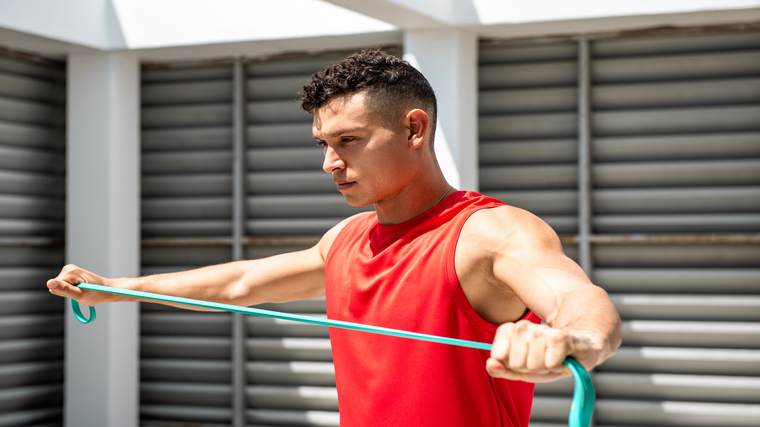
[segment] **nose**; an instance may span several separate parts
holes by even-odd
[[[327,146],[325,149],[323,166],[323,170],[328,173],[332,173],[341,169],[345,168],[345,163],[337,153],[332,147]]]

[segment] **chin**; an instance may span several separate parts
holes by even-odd
[[[347,204],[353,207],[363,207],[368,206],[374,204],[374,201],[360,198],[358,197],[353,196],[344,194],[344,199],[346,200]]]

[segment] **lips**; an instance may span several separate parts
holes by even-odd
[[[341,191],[345,190],[351,187],[355,184],[355,182],[347,181],[335,181],[338,190]]]

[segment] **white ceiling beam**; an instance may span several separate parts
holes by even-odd
[[[472,0],[374,0],[370,1],[364,0],[322,0],[394,25],[403,30],[413,30],[439,28],[467,25],[476,25],[480,22]]]

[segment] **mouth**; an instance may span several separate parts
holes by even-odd
[[[335,181],[338,190],[341,191],[346,190],[353,186],[356,183],[352,181]]]

